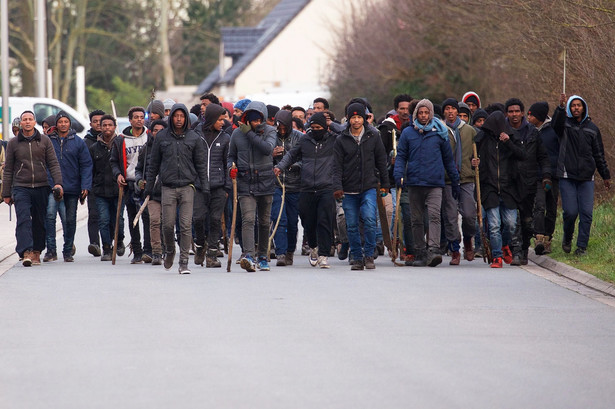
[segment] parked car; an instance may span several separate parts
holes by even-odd
[[[34,112],[37,123],[37,128],[42,132],[42,121],[49,116],[57,114],[61,110],[65,111],[71,119],[72,127],[80,137],[84,137],[89,129],[89,120],[68,105],[58,100],[49,98],[27,97],[9,97],[9,109],[10,123],[12,123],[13,119],[20,116],[24,111],[29,110]],[[2,106],[2,100],[0,97],[0,113]]]

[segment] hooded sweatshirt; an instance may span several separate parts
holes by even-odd
[[[219,105],[215,104],[209,104],[206,109],[203,123],[199,128],[202,133],[202,137],[207,155],[207,173],[210,186],[210,189],[225,187],[229,182],[226,170],[226,165],[230,140],[230,136],[223,128],[217,132],[213,127],[221,115],[225,114],[225,109]]]
[[[136,175],[135,170],[138,163],[139,153],[147,145],[148,135],[145,127],[142,133],[137,137],[133,135],[131,126],[124,129],[121,135],[115,138],[112,147],[111,158],[111,162],[114,178],[117,179],[118,175],[122,174],[127,182],[129,182],[129,186],[135,182]]]
[[[276,146],[283,146],[284,150],[282,154],[274,157],[273,160],[275,166],[282,160],[283,156],[293,148],[304,135],[300,132],[292,128],[292,112],[285,110],[280,110],[275,116],[276,122],[283,125],[286,129],[286,134],[281,134],[278,128],[277,137],[277,142]],[[282,173],[280,179],[285,185],[286,192],[299,192],[301,189],[301,162],[295,163],[290,168]],[[276,179],[276,185],[279,185]]]
[[[257,129],[252,129],[244,134],[239,127],[235,129],[231,137],[227,166],[229,170],[234,162],[238,169],[237,180],[239,197],[249,195],[256,196],[273,195],[275,188],[275,177],[273,171],[273,160],[272,155],[273,149],[276,144],[277,137],[275,128],[265,123],[268,111],[264,102],[252,101],[248,105],[242,116],[242,123],[251,111],[259,113],[262,118],[263,122]]]
[[[556,108],[552,122],[553,129],[560,138],[560,147],[556,173],[557,177],[583,181],[593,180],[596,169],[604,180],[610,180],[610,172],[604,156],[604,149],[600,131],[588,115],[588,106],[584,99],[576,95],[569,97],[565,112],[560,106]],[[573,100],[580,100],[584,108],[584,115],[580,122],[573,117],[570,107]]]
[[[174,112],[181,110],[185,115],[185,121],[181,129],[175,129],[171,118],[169,127],[158,132],[153,145],[149,166],[147,170],[146,185],[146,194],[150,194],[153,188],[157,175],[163,187],[178,188],[190,185],[199,186],[204,192],[209,193],[209,185],[207,177],[206,154],[201,137],[194,131],[189,128],[188,110],[184,104],[174,104],[168,117],[173,118]]]

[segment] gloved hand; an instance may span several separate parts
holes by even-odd
[[[144,190],[146,182],[144,179],[140,179],[137,183],[136,185],[137,185],[140,190]]]
[[[231,168],[229,172],[229,177],[230,175],[231,179],[236,179],[238,171],[238,169],[236,168]]]
[[[241,122],[239,123],[239,127],[241,131],[241,132],[247,135],[250,130],[251,132],[251,126],[247,124]]]
[[[334,196],[336,200],[343,198],[344,194],[343,190],[338,190],[334,192]]]
[[[384,188],[380,188],[379,192],[381,197],[384,197],[388,194],[388,190]]]
[[[396,187],[399,188],[403,188],[403,178],[400,178],[396,180]]]
[[[552,187],[552,182],[550,179],[546,178],[545,177],[542,181],[542,186],[545,192],[548,192]]]
[[[263,123],[257,126],[256,127],[254,131],[258,134],[263,134],[265,130],[265,124]]]
[[[452,197],[456,200],[458,200],[460,195],[461,190],[459,184],[453,184],[452,186],[451,184],[452,192]]]

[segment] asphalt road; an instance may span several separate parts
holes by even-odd
[[[615,401],[615,308],[586,295],[580,294],[541,277],[537,267],[492,269],[478,261],[451,268],[446,263],[436,268],[394,267],[388,259],[376,259],[376,271],[351,272],[347,263],[334,259],[330,271],[311,268],[305,257],[296,256],[296,265],[247,275],[235,264],[232,273],[192,266],[193,274],[185,276],[150,265],[130,265],[127,255],[112,266],[84,253],[88,235],[83,227],[78,229],[76,263],[55,262],[25,269],[18,264],[0,276],[0,408],[382,408],[612,408]],[[4,263],[16,263],[14,255]]]

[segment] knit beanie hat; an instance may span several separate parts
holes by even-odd
[[[443,113],[447,106],[451,106],[458,110],[459,112],[459,105],[457,100],[453,98],[448,98],[444,100],[441,106]]]
[[[274,119],[278,111],[280,111],[280,108],[276,106],[272,105],[267,105],[268,119]]]
[[[260,119],[264,121],[264,119],[259,111],[251,109],[245,114],[246,121],[249,122],[255,121]]]
[[[171,110],[175,102],[173,99],[169,98],[165,100],[164,101],[163,103],[165,111],[166,110]]]
[[[18,117],[17,117],[13,119],[12,123],[12,127],[15,128],[19,128],[21,123],[21,119]],[[51,125],[53,125],[52,123]]]
[[[58,121],[62,118],[67,118],[69,121],[70,124],[71,120],[67,113],[64,111],[59,111],[56,115],[55,121],[55,125],[57,125]]]
[[[431,121],[433,119],[434,115],[434,107],[433,103],[429,100],[427,99],[423,99],[418,102],[413,113],[413,121],[417,120],[417,115],[419,108],[423,107],[427,107],[430,113],[429,121],[430,120]]]
[[[51,128],[51,126],[55,126],[56,122],[56,118],[55,115],[50,115],[44,119],[42,123],[47,123]]]
[[[470,118],[471,116],[471,112],[469,107],[466,103],[462,102],[459,102],[458,105],[459,106],[458,111],[460,113],[466,113]]]
[[[322,112],[318,112],[314,114],[313,114],[310,119],[310,126],[314,124],[320,125],[322,128],[327,129],[327,120],[325,116]]]
[[[346,116],[348,120],[353,116],[357,115],[361,116],[364,120],[365,121],[367,121],[366,106],[357,102],[356,102],[349,105],[346,112]]]
[[[477,93],[473,92],[474,91],[471,91],[467,92],[463,95],[462,100],[466,104],[470,102],[475,104],[479,109],[481,105],[480,100],[480,99]]]
[[[165,116],[165,106],[163,102],[159,100],[153,100],[150,104],[149,108],[149,112],[152,113],[157,114],[161,117],[159,118],[164,118]]]
[[[234,108],[241,110],[242,112],[245,111],[245,110],[250,103],[252,101],[249,99],[242,99],[240,100],[234,104]]]
[[[528,111],[528,115],[531,115],[535,117],[541,122],[545,121],[548,115],[549,110],[549,106],[547,102],[537,102],[533,104],[532,104],[529,110]]]
[[[481,118],[487,119],[485,118],[487,118],[489,114],[484,110],[480,108],[477,108],[472,116],[472,125],[474,125],[477,120]]]

